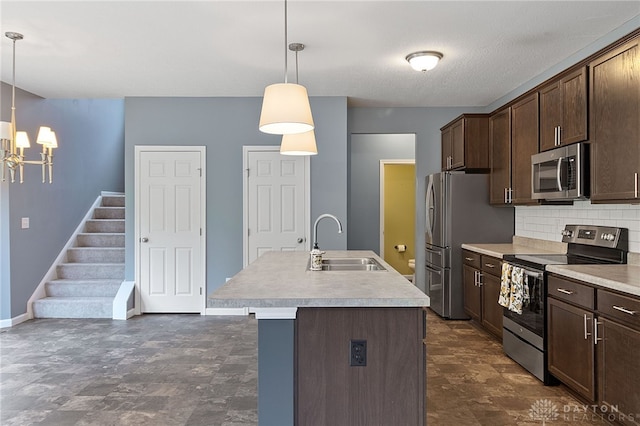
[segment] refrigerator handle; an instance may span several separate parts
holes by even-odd
[[[431,239],[433,236],[434,216],[435,212],[435,196],[432,178],[428,180],[426,195],[426,213],[426,218],[425,227],[428,234]]]

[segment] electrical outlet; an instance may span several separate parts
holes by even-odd
[[[350,340],[350,366],[366,366],[367,360],[367,344],[366,340]]]
[[[22,217],[21,220],[21,229],[28,229],[30,226],[30,222],[29,217]]]

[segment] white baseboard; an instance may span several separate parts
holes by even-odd
[[[205,315],[219,315],[240,316],[245,316],[249,314],[249,308],[205,308]]]
[[[24,313],[24,314],[19,315],[16,317],[10,319],[0,320],[0,329],[3,328],[7,328],[12,327],[28,320],[31,319],[28,313]]]

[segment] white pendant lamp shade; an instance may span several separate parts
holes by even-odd
[[[299,156],[310,155],[317,155],[317,148],[315,136],[315,132],[313,130],[308,132],[295,134],[287,134],[283,135],[280,148],[280,153],[284,155],[295,155]]]
[[[423,72],[431,70],[436,67],[439,61],[443,56],[440,52],[428,51],[422,51],[413,53],[407,56],[406,59],[414,70]]]
[[[16,142],[15,144],[16,148],[28,148],[30,147],[30,143],[29,138],[27,132],[23,131],[19,131],[17,132],[16,133]]]
[[[265,133],[274,134],[294,134],[308,132],[314,129],[314,124],[306,88],[302,85],[290,83],[279,83],[267,86],[265,89],[259,125],[259,130]]]

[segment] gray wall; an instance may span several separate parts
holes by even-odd
[[[242,165],[242,146],[247,145],[279,145],[281,137],[262,133],[257,129],[262,98],[126,98],[125,103],[126,109],[125,148],[126,225],[126,278],[135,280],[134,261],[135,216],[134,205],[135,194],[134,181],[134,145],[179,145],[206,146],[207,224],[207,293],[213,291],[242,269],[242,214],[243,210]],[[319,214],[327,212],[335,214],[347,228],[347,189],[346,97],[321,98],[311,98],[319,154],[311,158],[311,223]],[[323,249],[346,249],[346,233],[338,234],[332,221],[321,221],[319,228],[323,234]]]
[[[39,159],[39,146],[35,142],[38,125],[50,125],[56,132],[59,148],[54,151],[54,183],[41,183],[41,170],[39,166],[25,165],[25,183],[4,184],[0,186],[2,201],[0,212],[2,219],[0,235],[2,250],[0,260],[3,267],[0,276],[0,293],[2,297],[0,319],[13,318],[26,312],[26,303],[69,238],[101,191],[124,191],[123,147],[124,121],[124,102],[120,100],[74,100],[44,99],[17,89],[16,110],[18,128],[28,132],[32,146],[24,153],[28,160]],[[10,121],[10,86],[2,83],[2,121]],[[21,217],[30,217],[30,229],[20,229]],[[9,272],[4,270],[8,262]]]
[[[414,133],[416,137],[415,147],[416,175],[416,283],[419,287],[424,288],[424,267],[425,261],[424,250],[419,249],[425,245],[424,231],[425,210],[424,206],[425,176],[439,171],[441,167],[441,145],[440,128],[464,112],[470,113],[481,112],[478,108],[349,108],[348,115],[349,135],[364,133]]]
[[[415,134],[352,134],[349,145],[348,208],[348,220],[349,224],[348,239],[348,250],[372,250],[380,255],[380,159],[415,159]]]

